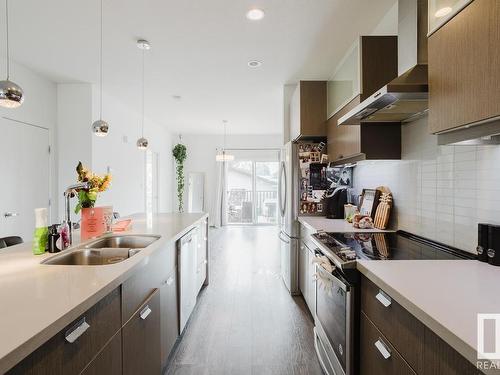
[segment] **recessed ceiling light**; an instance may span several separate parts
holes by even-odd
[[[442,8],[441,8],[435,12],[435,17],[437,18],[441,18],[445,16],[451,12],[452,10],[452,8],[450,7],[444,7]]]
[[[260,20],[264,18],[265,14],[263,10],[262,9],[254,8],[252,9],[250,9],[246,14],[247,19],[254,21]]]
[[[254,68],[260,67],[262,64],[263,63],[257,60],[252,60],[247,63],[249,67]]]
[[[181,98],[181,95],[172,95],[172,98],[175,100],[181,100],[182,96]]]

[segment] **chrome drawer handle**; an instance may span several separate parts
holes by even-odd
[[[389,359],[391,356],[391,352],[390,350],[383,341],[379,338],[374,344],[375,346],[382,355],[385,360]]]
[[[392,299],[388,296],[381,290],[380,289],[376,296],[376,299],[386,308],[390,306],[392,302]]]
[[[149,316],[152,311],[148,305],[140,312],[140,317],[143,321],[144,320]]]
[[[70,343],[74,343],[90,326],[86,321],[84,316],[83,318],[74,325],[71,329],[66,332],[65,337],[66,341]]]
[[[175,277],[171,276],[167,279],[166,284],[167,286],[172,284],[174,280],[174,278]]]

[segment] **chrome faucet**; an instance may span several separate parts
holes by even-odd
[[[64,193],[65,201],[65,220],[69,227],[69,245],[71,246],[73,242],[72,233],[73,229],[73,225],[71,221],[70,203],[70,199],[76,195],[76,189],[89,189],[89,182],[83,182],[71,185],[66,189]]]

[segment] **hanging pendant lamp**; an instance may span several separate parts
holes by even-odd
[[[92,131],[96,136],[100,137],[104,137],[108,134],[109,130],[109,124],[105,121],[102,118],[103,87],[102,83],[103,79],[102,80],[103,73],[102,75],[103,69],[103,57],[102,59],[103,51],[103,0],[100,0],[100,53],[99,57],[100,63],[100,79],[99,77],[100,83],[100,99],[99,120],[96,120],[92,125]]]
[[[223,120],[224,131],[223,146],[222,150],[217,153],[216,157],[216,161],[219,162],[223,162],[230,161],[234,160],[234,155],[230,154],[226,152],[226,130],[227,120]]]
[[[21,87],[15,83],[10,80],[10,62],[9,39],[9,25],[8,21],[9,17],[8,10],[8,0],[5,0],[6,26],[6,53],[7,57],[6,64],[7,76],[6,80],[0,81],[0,106],[8,108],[16,108],[20,107],[24,100],[24,93]]]
[[[142,107],[141,112],[142,110],[141,137],[137,141],[137,145],[138,149],[144,150],[148,148],[148,144],[149,144],[148,140],[144,136],[144,96],[145,98],[144,89],[144,84],[145,80],[144,75],[144,55],[145,51],[151,49],[151,44],[147,41],[142,39],[137,41],[137,47],[142,50]]]

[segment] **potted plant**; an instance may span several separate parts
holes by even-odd
[[[81,238],[85,239],[97,236],[104,233],[105,223],[105,210],[103,207],[99,208],[94,207],[99,194],[100,193],[105,191],[109,188],[112,178],[110,174],[106,174],[102,176],[95,174],[79,162],[76,168],[78,182],[88,182],[88,189],[77,189],[78,199],[78,203],[75,208],[75,213],[81,213],[82,218],[81,223]]]
[[[178,201],[178,211],[183,213],[183,204],[184,182],[184,172],[183,170],[184,166],[184,162],[187,157],[187,150],[185,145],[178,143],[173,149],[173,156],[175,160],[176,164],[177,193]]]

